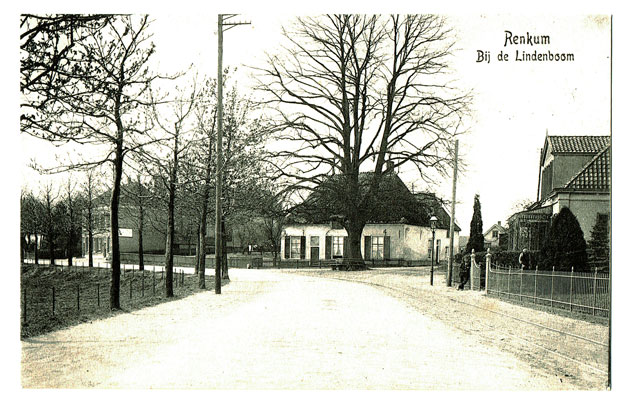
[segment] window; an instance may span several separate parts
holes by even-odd
[[[372,259],[383,259],[384,257],[384,237],[382,236],[372,236],[371,239],[372,242],[371,247],[371,255]]]
[[[311,247],[319,247],[319,236],[312,236],[310,237]]]
[[[336,257],[342,257],[343,253],[344,237],[340,236],[333,236],[332,238],[333,244],[332,242],[333,256]]]
[[[431,259],[432,255],[432,243],[433,243],[432,239],[429,239],[428,242],[428,258]]]
[[[294,259],[298,259],[300,258],[301,244],[301,237],[297,236],[291,236],[290,239],[290,257]]]
[[[492,233],[492,238],[498,238],[498,232],[497,230],[493,230]]]

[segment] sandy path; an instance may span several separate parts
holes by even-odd
[[[422,314],[398,300],[366,285],[264,271],[231,269],[231,280],[220,297],[207,292],[176,301],[35,337],[22,343],[22,385],[28,387],[288,389],[562,389],[564,385],[555,377],[531,368],[528,364],[508,353],[476,342],[473,337]]]

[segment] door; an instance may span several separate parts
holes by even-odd
[[[436,253],[435,255],[437,265],[440,261],[440,252],[441,242],[440,240],[436,240]]]
[[[320,251],[319,236],[311,236],[310,239],[310,261],[311,265],[315,265],[319,263],[319,256]]]
[[[318,246],[316,247],[311,247],[311,264],[318,264],[319,260],[319,248]]]

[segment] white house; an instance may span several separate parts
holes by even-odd
[[[430,260],[432,256],[432,230],[430,226],[430,217],[436,216],[438,220],[435,230],[435,239],[434,254],[436,262],[447,259],[450,252],[450,237],[449,233],[450,217],[443,207],[441,202],[434,195],[427,193],[412,194],[396,174],[392,174],[384,179],[376,205],[376,215],[364,227],[361,239],[361,254],[365,260]],[[303,218],[293,218],[283,229],[281,241],[281,259],[297,259],[314,261],[340,258],[344,258],[348,232],[339,224],[328,217],[331,213],[321,209],[318,213],[310,212]],[[454,235],[454,252],[458,253],[460,228],[455,224]]]

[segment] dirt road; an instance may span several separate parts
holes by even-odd
[[[231,281],[219,296],[206,292],[168,303],[54,332],[22,342],[22,386],[29,388],[198,388],[223,389],[545,389],[581,389],[579,382],[565,380],[549,371],[537,367],[500,347],[477,340],[476,336],[423,313],[408,303],[371,285],[268,271],[230,269]]]

